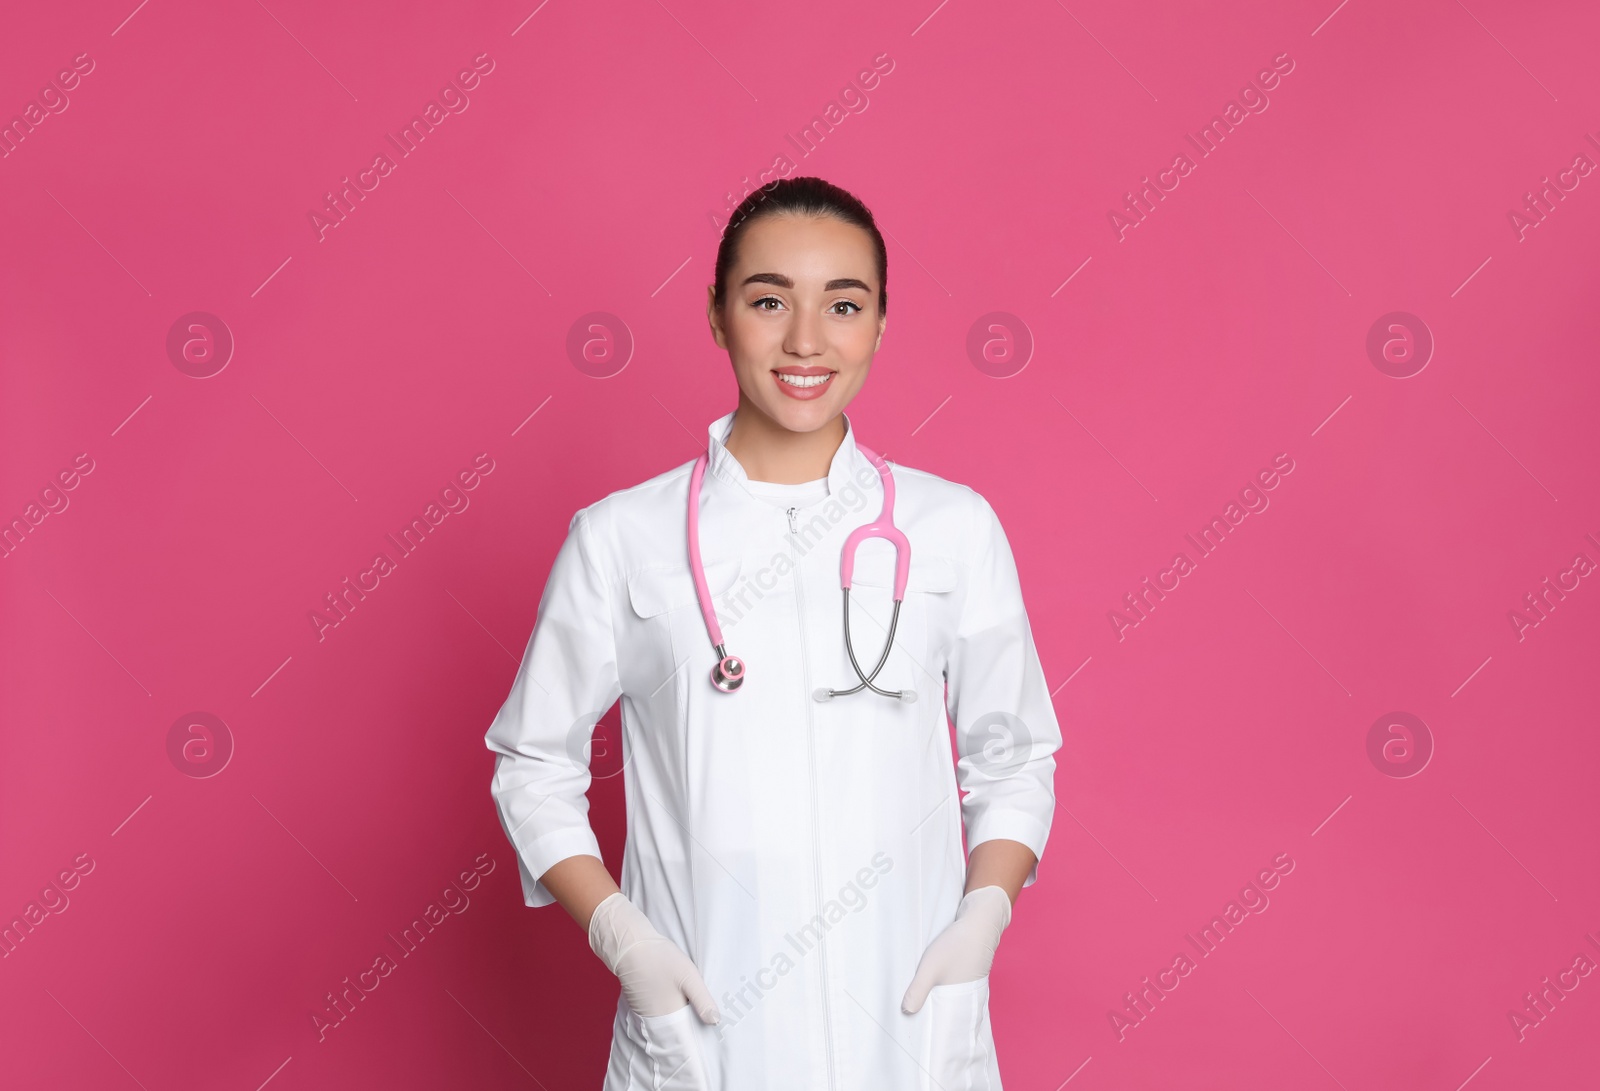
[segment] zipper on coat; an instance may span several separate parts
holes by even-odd
[[[817,790],[813,703],[809,686],[809,672],[806,650],[804,615],[805,607],[799,561],[790,538],[791,553],[795,561],[793,568],[801,651],[803,692],[800,697],[806,709],[808,752],[808,769],[810,784],[810,814],[813,850],[814,891],[819,918],[823,915],[820,849],[817,820]],[[826,946],[826,938],[824,933],[817,938],[821,967],[824,1035],[829,1089],[837,1088],[834,1062]],[[789,507],[786,512],[791,534],[797,533],[795,518],[797,507]]]

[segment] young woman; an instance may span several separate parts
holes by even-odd
[[[1061,737],[1025,611],[1013,555],[991,505],[970,487],[881,459],[855,431],[844,411],[863,386],[886,325],[886,249],[870,212],[845,190],[804,176],[754,192],[736,211],[721,241],[707,311],[713,340],[728,353],[739,390],[737,409],[709,425],[705,455],[577,511],[554,562],[523,662],[485,741],[497,756],[491,794],[519,858],[526,905],[563,904],[621,984],[605,1091],[815,1091],[1001,1088],[988,1015],[988,970],[1020,889],[1032,883],[1052,823],[1054,756]],[[588,746],[595,721],[621,696],[627,834],[618,889],[587,820]]]

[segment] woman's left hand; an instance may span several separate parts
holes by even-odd
[[[958,906],[954,920],[939,933],[925,950],[902,1002],[903,1013],[914,1014],[920,1010],[929,991],[935,986],[973,981],[988,975],[1001,934],[1011,920],[1011,898],[1002,887],[991,885],[977,888],[965,894]]]

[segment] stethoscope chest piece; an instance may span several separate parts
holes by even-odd
[[[734,656],[724,655],[711,670],[711,679],[714,686],[720,691],[731,693],[739,689],[745,679],[745,666],[742,660]]]

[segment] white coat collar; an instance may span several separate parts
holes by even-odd
[[[857,448],[853,427],[847,414],[841,414],[845,421],[846,433],[832,459],[827,477],[829,494],[835,496],[853,481],[860,487],[870,489],[878,485],[879,475],[869,459]],[[738,459],[722,443],[730,433],[735,410],[708,425],[708,471],[723,481],[736,486],[752,499],[757,499],[746,487],[750,479]]]

